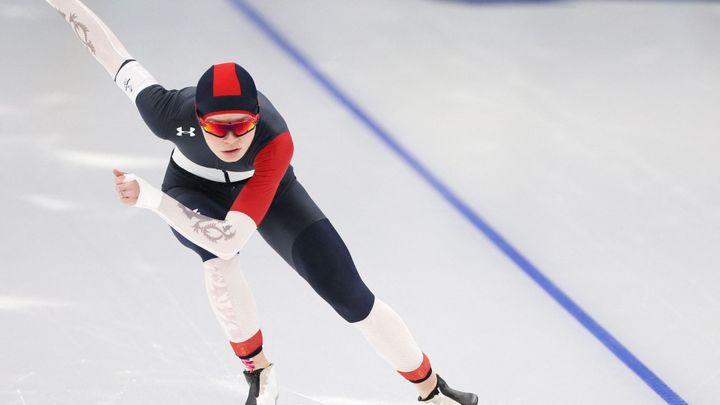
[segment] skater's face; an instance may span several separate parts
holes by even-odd
[[[210,134],[203,130],[203,134],[207,144],[213,153],[220,159],[225,162],[235,162],[239,160],[244,156],[253,140],[256,129],[254,127],[251,131],[239,137],[231,131],[225,136],[221,138],[217,136]],[[220,114],[207,118],[207,121],[216,122],[235,122],[247,120],[251,115],[239,113],[227,113],[225,114]]]

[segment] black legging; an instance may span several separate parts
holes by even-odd
[[[343,241],[334,228],[297,180],[291,165],[283,178],[267,214],[257,230],[271,247],[311,285],[314,290],[348,322],[356,322],[367,318],[374,303],[374,296],[362,280]],[[209,217],[217,219],[224,219],[229,209],[247,180],[233,183],[219,183],[203,179],[184,170],[171,160],[166,172],[162,187],[163,191],[187,207]],[[198,253],[204,262],[217,256],[194,244],[173,230],[174,234],[182,244]]]

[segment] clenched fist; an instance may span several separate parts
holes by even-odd
[[[115,176],[115,187],[121,202],[124,204],[132,206],[136,204],[140,193],[140,189],[138,181],[134,180],[126,182],[125,173],[117,169],[113,169],[113,173]]]

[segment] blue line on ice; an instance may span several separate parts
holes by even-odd
[[[496,246],[571,315],[579,322],[628,367],[669,404],[678,405],[687,403],[625,347],[549,279],[484,220],[406,149],[401,145],[357,104],[326,76],[321,72],[264,17],[245,0],[229,0],[239,10],[280,48],[286,53],[323,87],[330,93],[375,135],[381,140],[433,188],[439,193]]]

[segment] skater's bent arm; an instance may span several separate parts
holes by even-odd
[[[224,220],[212,218],[204,215],[185,206],[170,196],[162,192],[141,178],[131,174],[125,174],[118,171],[116,175],[116,186],[123,201],[137,207],[148,209],[156,213],[176,231],[195,244],[223,259],[229,259],[238,253],[257,229],[256,223],[246,214],[236,211],[230,211]]]
[[[161,199],[155,212],[178,232],[197,245],[223,259],[230,259],[241,250],[257,229],[256,223],[247,215],[241,212],[235,211],[228,212],[225,219],[221,220],[208,217],[190,209],[166,194],[162,193]]]
[[[136,96],[144,89],[157,82],[148,71],[143,68],[130,54],[116,36],[104,23],[101,19],[79,0],[45,0],[57,10],[70,25],[82,43],[110,75],[117,84],[134,103]]]
[[[195,244],[223,259],[230,259],[241,250],[259,226],[273,201],[279,184],[287,170],[293,153],[293,144],[289,133],[285,132],[274,139],[259,152],[255,159],[255,173],[245,186],[224,219],[211,218],[190,209],[137,176],[116,172],[116,186],[124,202],[154,211],[175,230]],[[130,185],[133,181],[137,181],[137,185]]]

